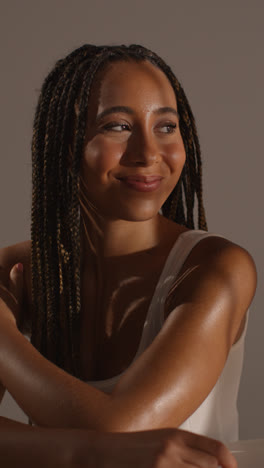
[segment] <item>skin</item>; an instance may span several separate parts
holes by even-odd
[[[105,433],[86,430],[56,429],[32,427],[0,417],[0,450],[1,460],[7,468],[12,468],[22,464],[29,468],[37,466],[44,467],[68,468],[97,466],[99,468],[127,468],[137,466],[141,468],[189,468],[193,467],[212,468],[220,465],[224,468],[237,468],[237,463],[234,457],[222,443],[212,439],[176,429],[169,428],[160,430],[126,433]],[[23,301],[23,276],[20,264],[13,267],[10,272],[9,278],[4,277],[3,271],[1,271],[1,291],[6,300],[1,303],[1,323],[7,332],[9,327],[16,326],[20,313],[20,305]],[[13,449],[15,443],[16,451]]]
[[[129,432],[178,426],[195,411],[214,386],[222,370],[231,347],[240,335],[245,314],[253,298],[256,286],[256,271],[253,259],[245,249],[223,238],[214,237],[203,240],[194,248],[180,271],[177,283],[166,305],[164,313],[167,319],[160,333],[149,347],[124,373],[111,394],[107,395],[72,377],[44,359],[24,338],[10,318],[10,308],[2,306],[1,349],[4,358],[0,359],[0,377],[4,386],[9,390],[24,410],[39,426],[83,428],[111,432]],[[116,353],[111,348],[110,359],[106,359],[104,342],[100,336],[114,334],[109,313],[109,299],[119,283],[134,276],[140,276],[142,285],[150,297],[159,275],[148,276],[153,268],[159,273],[177,236],[186,229],[160,216],[158,211],[179,179],[186,158],[175,112],[160,113],[160,108],[169,107],[177,111],[177,104],[171,85],[161,71],[149,64],[119,63],[103,72],[93,92],[87,131],[87,138],[82,165],[82,190],[80,194],[83,204],[82,263],[83,284],[89,293],[83,295],[83,330],[95,329],[96,340],[90,349],[84,347],[88,339],[84,334],[82,348],[84,354],[99,349],[100,366],[97,370],[84,358],[83,365],[87,365],[87,376],[105,374],[108,378],[130,362],[135,350],[124,334],[128,350]],[[30,273],[29,242],[19,246],[2,249],[0,253],[1,264],[7,278],[14,263],[21,261],[24,265],[25,305],[30,304]],[[158,190],[147,194],[128,190],[115,177],[130,174],[161,174],[164,178]],[[128,106],[129,112],[109,114],[95,124],[96,117],[111,106]],[[121,301],[111,313],[115,317],[119,310],[127,312]],[[102,292],[106,292],[104,301],[97,310],[96,297],[102,297]],[[152,258],[156,268],[148,267],[146,260]],[[95,298],[91,293],[94,283],[97,288]],[[90,239],[85,237],[85,226],[89,229]],[[124,355],[123,362],[116,362],[119,354]],[[137,291],[136,286],[131,293],[131,299]],[[172,133],[168,126],[176,124]],[[190,384],[197,381],[195,388]],[[212,358],[207,362],[208,353]]]
[[[101,433],[84,430],[34,428],[0,417],[0,447],[1,461],[5,468],[16,468],[20,466],[29,468],[37,466],[41,468],[90,468],[95,466],[99,468],[132,468],[136,466],[142,468],[214,468],[220,465],[224,468],[237,468],[237,464],[235,459],[224,445],[217,441],[204,437],[175,429],[168,429],[121,434]],[[16,450],[13,450],[15,444]]]
[[[162,239],[160,228],[165,219],[157,213],[175,186],[180,176],[186,157],[183,142],[179,128],[179,117],[172,112],[178,111],[174,92],[166,77],[160,70],[148,63],[120,63],[116,66],[108,66],[107,70],[100,74],[92,91],[88,117],[87,141],[82,162],[81,177],[86,198],[95,207],[96,215],[90,209],[89,213],[93,218],[94,224],[89,224],[89,232],[104,262],[110,257],[126,255],[149,249],[161,243]],[[157,191],[149,193],[140,193],[129,189],[116,178],[131,174],[161,175],[165,178]],[[117,106],[127,107],[127,111],[102,114]],[[89,254],[91,247],[83,237],[84,251]],[[172,108],[171,112],[161,112],[165,107]],[[85,264],[89,264],[89,256],[83,258]],[[90,219],[84,219],[88,223]]]
[[[83,365],[87,380],[110,377],[126,368],[135,354],[147,307],[146,302],[153,296],[153,290],[168,254],[178,235],[187,229],[162,217],[158,212],[178,181],[186,158],[183,141],[180,133],[175,94],[167,78],[160,70],[148,63],[120,63],[110,66],[99,75],[92,90],[88,116],[87,137],[81,169],[81,189],[80,194],[83,228],[81,233],[82,251],[83,304],[93,305],[89,309],[89,318],[84,306],[83,329],[91,331],[88,341],[86,332],[83,338]],[[96,371],[93,367],[95,360],[92,354],[100,354],[109,356],[109,347],[105,350],[101,336],[114,334],[111,324],[122,310],[122,317],[127,316],[126,311],[137,293],[136,290],[147,297],[135,320],[139,328],[131,344],[131,331],[121,338],[126,345],[122,347],[122,362],[114,362]],[[126,187],[117,177],[131,174],[163,175],[162,183],[157,191],[148,193],[137,192]],[[114,291],[118,291],[119,297],[126,295],[127,302],[117,302],[116,309],[109,315],[111,300]],[[120,290],[120,284],[134,279],[140,278],[130,292]],[[119,106],[125,107],[123,112],[109,112]],[[87,349],[87,345],[94,342],[94,349]],[[96,298],[106,299],[98,305]]]

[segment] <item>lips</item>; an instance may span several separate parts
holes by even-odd
[[[160,180],[164,177],[158,175],[155,175],[151,176],[133,176],[119,177],[118,179],[127,181],[128,182],[135,182],[135,181],[147,184],[150,183],[152,183]]]
[[[154,176],[130,176],[119,178],[120,182],[130,190],[132,190],[140,192],[152,192],[158,189],[161,184],[161,179],[162,181],[163,177],[156,175],[152,175]]]

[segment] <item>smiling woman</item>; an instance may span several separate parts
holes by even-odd
[[[137,241],[140,245],[142,237],[138,230],[145,231],[153,222],[157,213],[175,187],[180,177],[186,158],[184,145],[180,131],[176,99],[173,89],[164,73],[149,62],[136,62],[131,60],[110,65],[100,73],[91,91],[89,106],[87,128],[87,139],[81,164],[81,174],[86,183],[85,191],[89,201],[95,205],[106,219],[112,217],[129,221],[147,221],[137,225]],[[124,251],[130,248],[126,241],[125,229],[131,231],[131,223],[124,222],[123,227],[123,238],[126,244]],[[109,248],[113,249],[114,238]],[[137,250],[143,250],[139,244]],[[156,182],[149,183],[150,178]],[[121,248],[119,237],[118,243]]]
[[[141,46],[98,46],[85,45],[58,62],[44,82],[36,113],[32,146],[33,176],[31,241],[0,250],[0,259],[3,275],[0,379],[35,425],[53,428],[78,428],[107,432],[127,432],[180,427],[227,442],[238,438],[238,420],[236,401],[241,371],[247,312],[256,288],[255,262],[246,250],[219,235],[207,232],[202,193],[201,154],[194,117],[183,89],[171,70],[157,55]],[[24,287],[18,277],[9,283],[10,270],[17,261],[24,264]],[[15,312],[7,301],[8,289],[16,303]],[[20,333],[30,328],[31,344]],[[197,203],[199,229],[195,229],[194,214]],[[193,462],[194,466],[211,466],[202,461]],[[17,317],[18,329],[15,324],[12,313]],[[227,460],[226,467],[234,466]],[[188,464],[188,455],[182,459]]]

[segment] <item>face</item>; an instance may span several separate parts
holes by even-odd
[[[137,63],[131,61],[112,63],[96,77],[91,93],[88,116],[87,137],[81,167],[81,176],[84,181],[86,195],[102,216],[109,219],[121,219],[135,221],[147,220],[156,215],[178,181],[184,165],[186,156],[183,141],[180,133],[176,99],[172,86],[163,72],[147,61]],[[156,176],[162,179],[157,184],[144,190],[144,183],[131,183],[130,176]]]

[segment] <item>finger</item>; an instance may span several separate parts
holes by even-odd
[[[216,457],[204,451],[199,450],[197,449],[193,449],[189,447],[187,451],[182,456],[183,460],[187,463],[198,468],[218,468],[219,464],[219,463]]]
[[[237,462],[235,458],[228,449],[222,442],[203,436],[186,432],[185,433],[184,437],[189,446],[195,449],[206,452],[211,455],[217,459],[219,464],[224,468],[237,468]]]
[[[9,289],[10,291],[14,296],[20,305],[23,298],[23,265],[20,263],[13,266],[10,272],[9,279]]]

